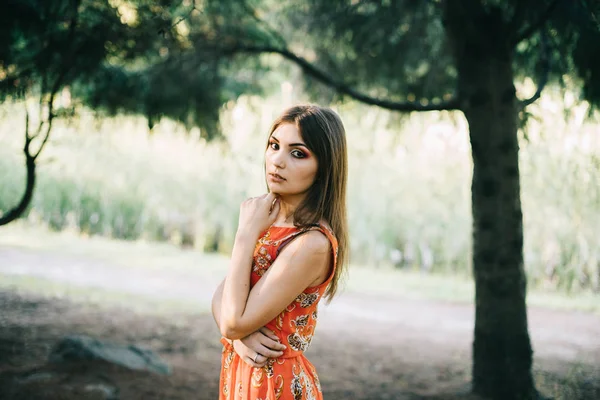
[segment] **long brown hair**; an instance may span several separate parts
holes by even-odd
[[[294,212],[294,224],[298,227],[307,227],[318,223],[322,219],[328,222],[338,242],[337,264],[333,278],[325,294],[329,302],[336,293],[340,277],[345,275],[347,269],[348,243],[348,230],[346,200],[346,194],[348,167],[346,138],[343,124],[339,116],[331,109],[313,105],[299,105],[287,109],[272,125],[269,136],[282,124],[287,123],[295,124],[298,128],[301,136],[309,149],[314,154],[318,161],[318,166],[315,181],[308,191],[306,197]]]

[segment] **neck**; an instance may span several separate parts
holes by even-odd
[[[286,196],[280,196],[279,200],[280,202],[280,208],[279,213],[273,225],[278,226],[294,226],[294,221],[293,214],[302,201],[304,197]]]

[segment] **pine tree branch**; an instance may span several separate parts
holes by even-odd
[[[45,124],[46,130],[40,146],[35,154],[31,155],[34,161],[38,158],[49,139],[52,126],[52,122],[55,116],[53,108],[55,96],[61,88],[67,75],[72,68],[72,60],[83,50],[83,46],[75,50],[68,56],[63,64],[63,68],[50,89],[50,95],[47,102],[48,110],[48,116],[47,121],[44,121],[41,115],[43,106],[43,99],[48,86],[47,73],[42,74],[42,91],[40,95],[40,121],[37,131],[30,139],[30,141],[38,137],[41,133]],[[78,21],[78,9],[82,0],[73,0],[73,15],[70,21],[68,35],[68,43],[73,45],[75,37],[76,28]]]
[[[192,0],[192,4],[190,9],[187,13],[174,23],[171,25],[169,29],[173,29],[174,28],[180,23],[190,17],[192,13],[196,10],[198,10],[196,6],[196,0]]]
[[[266,53],[278,54],[288,60],[293,62],[299,66],[304,72],[340,93],[366,104],[373,105],[390,110],[407,112],[418,111],[455,110],[459,109],[460,105],[459,99],[455,98],[445,102],[424,104],[415,102],[398,102],[372,97],[364,93],[360,92],[343,82],[337,80],[305,59],[286,49],[274,47],[266,45],[264,46],[239,44],[218,49],[216,50],[224,55],[231,55],[239,53],[261,54]]]
[[[274,29],[272,27],[268,22],[259,17],[255,9],[252,8],[245,0],[241,2],[241,4],[245,11],[257,22],[259,26],[263,26],[266,30],[266,32],[283,46],[286,46],[287,44],[284,38]]]
[[[596,16],[593,9],[591,7],[585,0],[580,0],[584,9],[585,9],[590,12],[590,16],[592,20],[596,25],[599,30],[600,30],[600,20]]]
[[[511,18],[510,22],[510,26],[511,32],[518,32],[522,29],[527,16],[527,12],[531,7],[531,0],[519,0],[515,2],[514,11]]]
[[[513,42],[513,46],[528,38],[532,35],[537,31],[540,30],[551,16],[555,9],[559,1],[560,0],[552,0],[546,9],[541,13],[539,18],[536,21],[532,22],[529,26],[519,33],[517,33],[516,37]]]

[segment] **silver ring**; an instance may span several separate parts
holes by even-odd
[[[253,358],[253,362],[256,363],[257,363],[257,358],[259,355],[259,353],[256,353],[255,357]]]

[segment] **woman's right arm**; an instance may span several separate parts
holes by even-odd
[[[282,344],[274,333],[265,327],[262,327],[261,329],[239,340],[233,340],[227,339],[233,346],[237,354],[247,363],[254,367],[263,367],[269,358],[276,358],[282,355],[283,351],[286,347]],[[223,280],[217,288],[213,296],[211,307],[213,317],[218,328],[220,329],[219,324],[221,304],[221,299],[225,280]],[[257,353],[259,354],[255,363],[254,359]]]

